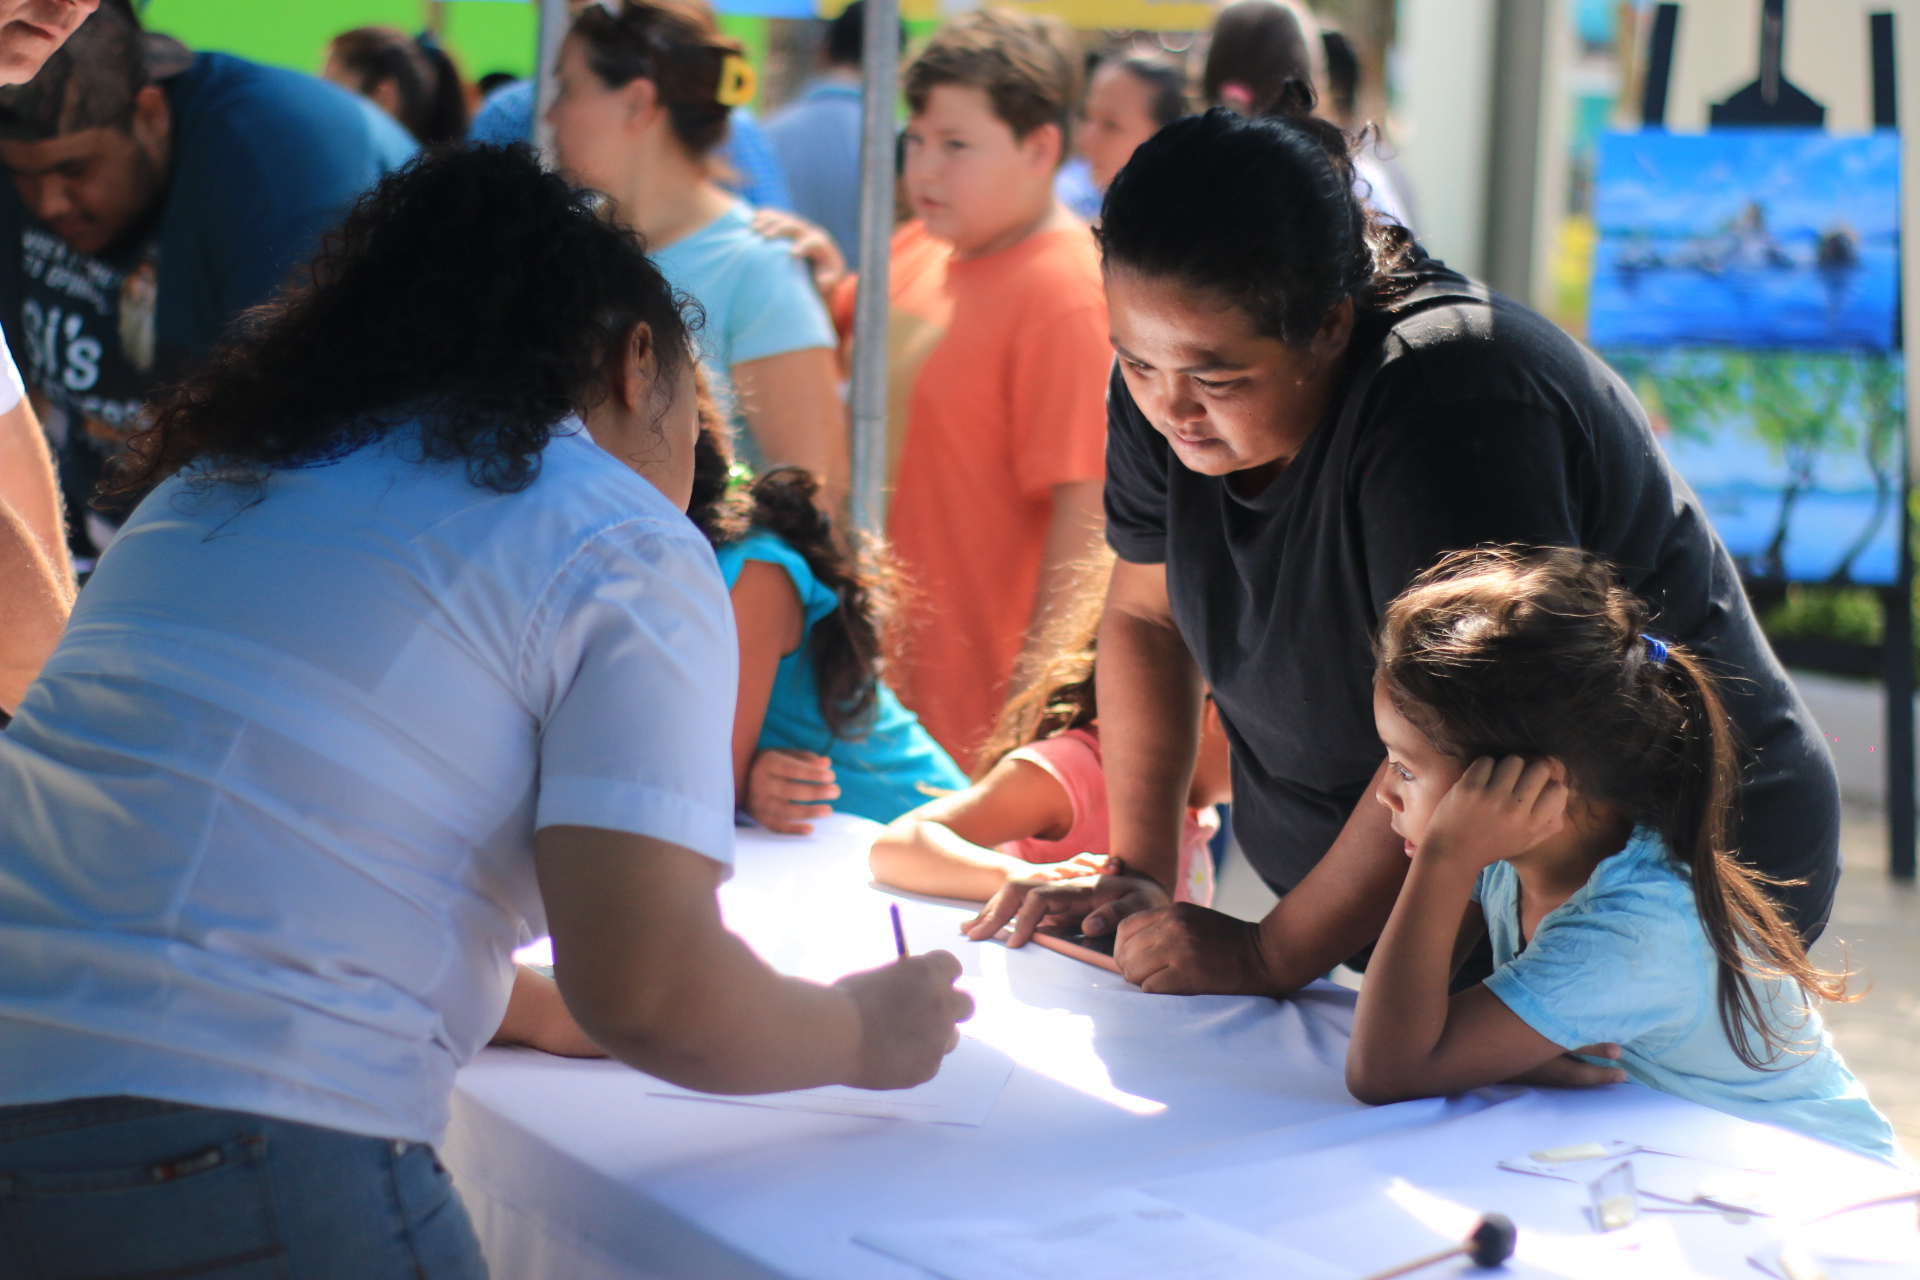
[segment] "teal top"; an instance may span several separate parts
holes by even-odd
[[[1717,1005],[1717,964],[1687,877],[1672,861],[1659,834],[1641,827],[1622,850],[1601,862],[1584,886],[1540,921],[1530,942],[1520,942],[1518,876],[1511,864],[1497,861],[1483,870],[1473,893],[1486,918],[1496,968],[1484,985],[1533,1030],[1566,1050],[1607,1041],[1621,1046],[1620,1065],[1634,1081],[1739,1117],[1787,1128],[1900,1164],[1891,1128],[1839,1056],[1819,1017],[1793,982],[1754,978],[1754,988],[1790,1044],[1770,1069],[1757,1071],[1741,1062],[1723,1028]],[[1755,1056],[1766,1062],[1765,1045],[1754,1039]]]
[[[830,759],[841,793],[833,808],[885,823],[939,795],[967,787],[970,781],[884,683],[879,687],[875,712],[865,735],[836,739],[821,716],[809,644],[815,624],[839,606],[835,592],[816,578],[804,558],[777,535],[757,529],[740,541],[715,550],[727,587],[732,589],[748,559],[783,567],[795,585],[805,617],[801,646],[781,658],[757,745],[759,749],[791,749],[823,755]]]

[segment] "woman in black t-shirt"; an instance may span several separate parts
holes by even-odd
[[[1731,561],[1690,490],[1673,475],[1634,396],[1598,359],[1542,317],[1425,257],[1401,228],[1377,222],[1354,197],[1344,134],[1307,114],[1311,99],[1296,84],[1284,117],[1244,121],[1222,110],[1173,123],[1140,148],[1106,195],[1101,233],[1117,362],[1111,386],[1106,507],[1116,565],[1100,637],[1099,699],[1114,848],[1131,875],[1001,895],[975,932],[1015,919],[1017,942],[1045,919],[1118,934],[1116,955],[1126,976],[1151,992],[1285,994],[1369,947],[1389,916],[1408,863],[1372,791],[1385,754],[1372,725],[1370,636],[1385,605],[1444,552],[1487,543],[1578,546],[1606,557],[1659,612],[1658,631],[1715,662],[1752,755],[1743,795],[1742,856],[1785,884],[1776,893],[1809,940],[1824,926],[1837,877],[1838,791],[1827,748],[1759,631]],[[1168,899],[1204,684],[1210,686],[1233,743],[1235,827],[1248,860],[1283,900],[1258,926]]]

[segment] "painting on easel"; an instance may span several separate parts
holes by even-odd
[[[1645,405],[1674,467],[1693,488],[1744,576],[1753,581],[1886,586],[1898,581],[1899,504],[1905,465],[1904,370],[1898,353],[1795,352],[1700,348],[1638,350],[1614,348],[1604,353]]]
[[[1899,139],[1892,131],[1841,137],[1806,128],[1738,128],[1687,136],[1656,130],[1608,135],[1602,142],[1595,197],[1597,228],[1589,338],[1645,403],[1674,466],[1695,490],[1745,576],[1754,581],[1891,586],[1899,577],[1900,496],[1905,471],[1904,368],[1899,349]]]
[[[1600,147],[1595,207],[1598,239],[1594,264],[1589,336],[1596,345],[1720,345],[1807,350],[1892,350],[1898,292],[1899,138],[1890,132],[1836,137],[1819,130],[1774,129],[1725,130],[1690,136],[1655,131],[1609,134]]]

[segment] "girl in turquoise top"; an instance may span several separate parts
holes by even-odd
[[[690,516],[712,543],[735,607],[741,650],[740,684],[734,731],[736,797],[739,809],[777,833],[810,833],[810,820],[836,810],[887,823],[931,798],[969,785],[965,775],[880,679],[882,593],[876,576],[834,543],[810,473],[793,467],[771,470],[738,494],[731,489],[732,464],[717,415],[705,398]]]
[[[1462,1091],[1503,1080],[1558,1084],[1631,1080],[1751,1120],[1778,1125],[1897,1163],[1892,1130],[1837,1054],[1812,1004],[1844,997],[1844,977],[1817,970],[1768,892],[1776,884],[1738,861],[1729,843],[1741,779],[1737,745],[1714,679],[1689,651],[1648,637],[1652,610],[1618,585],[1610,566],[1583,551],[1489,549],[1450,554],[1387,607],[1377,638],[1375,719],[1388,755],[1374,787],[1410,857],[1408,875],[1368,966],[1349,1050],[1346,1079],[1356,1098],[1377,1103]],[[1482,934],[1490,935],[1496,968],[1486,982],[1449,996],[1449,974]]]

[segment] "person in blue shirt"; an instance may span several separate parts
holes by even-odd
[[[195,55],[174,41],[142,32],[127,0],[107,0],[27,84],[0,92],[0,160],[14,180],[0,185],[0,322],[46,412],[46,426],[58,450],[74,554],[91,558],[110,537],[114,522],[87,508],[103,465],[138,424],[150,390],[176,379],[211,347],[240,313],[267,300],[358,194],[411,157],[416,145],[406,131],[367,101],[316,78],[215,53]]]
[[[768,134],[748,108],[738,107],[731,109],[727,136],[717,149],[717,158],[728,170],[723,183],[755,208],[793,209],[789,183]],[[487,96],[467,130],[468,141],[475,144],[507,145],[513,142],[533,140],[536,84],[533,80],[513,80]]]
[[[1372,1104],[1455,1093],[1500,1081],[1603,1084],[1626,1078],[1746,1119],[1781,1126],[1899,1164],[1891,1127],[1837,1054],[1812,1001],[1845,998],[1845,977],[1818,970],[1770,892],[1779,884],[1742,863],[1728,844],[1741,781],[1734,731],[1714,679],[1693,652],[1647,635],[1654,611],[1619,585],[1611,565],[1586,551],[1488,548],[1446,555],[1387,606],[1378,632],[1374,714],[1387,754],[1376,788],[1411,863],[1397,902],[1369,961],[1346,1064],[1348,1089]],[[1449,997],[1449,976],[1484,933],[1491,939],[1495,971],[1484,982]]]
[[[756,470],[793,464],[817,478],[826,511],[841,510],[849,468],[846,414],[840,397],[836,334],[807,268],[784,243],[757,233],[750,206],[720,186],[713,152],[730,127],[726,99],[738,96],[747,77],[742,48],[716,29],[710,10],[696,0],[625,0],[614,10],[596,4],[582,10],[560,51],[557,94],[548,115],[560,169],[610,198],[610,214],[640,232],[669,281],[699,305],[705,317],[698,336],[703,363],[724,413],[736,424],[740,451]]]
[[[812,820],[837,810],[885,823],[936,797],[966,788],[970,781],[880,677],[886,587],[885,572],[838,547],[817,502],[814,478],[798,468],[774,469],[743,485],[726,443],[726,427],[704,386],[701,390],[702,431],[695,451],[694,489],[687,513],[712,543],[734,607],[740,646],[740,680],[733,739],[737,809],[767,828],[781,833],[810,834]]]
[[[844,258],[853,262],[858,257],[860,140],[862,128],[861,81],[864,29],[864,0],[854,0],[829,26],[820,54],[821,71],[803,90],[799,97],[772,117],[765,128],[792,191],[792,211],[820,226],[831,236]]]

